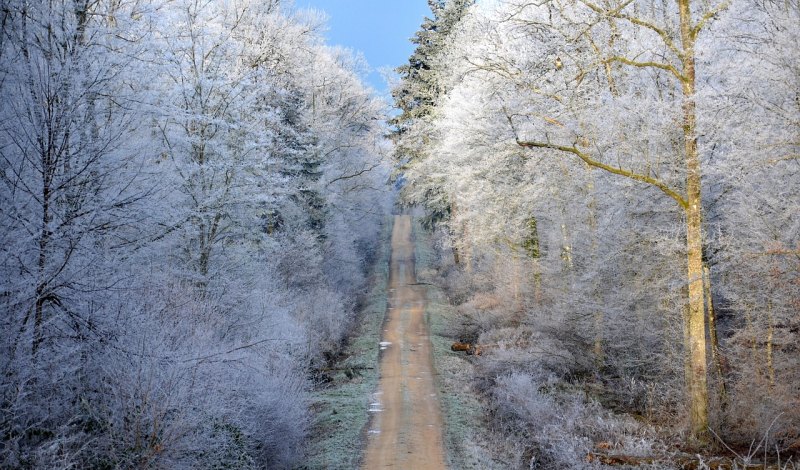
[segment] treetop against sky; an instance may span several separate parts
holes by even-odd
[[[327,36],[329,44],[347,47],[363,53],[372,70],[367,78],[371,86],[381,92],[387,91],[387,85],[381,75],[380,70],[387,67],[392,69],[405,63],[415,47],[409,40],[417,29],[426,15],[431,15],[426,0],[387,1],[383,0],[296,0],[296,8],[308,8],[323,11],[329,16]]]

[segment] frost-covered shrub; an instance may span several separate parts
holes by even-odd
[[[554,467],[569,468],[582,468],[581,462],[592,447],[591,440],[577,432],[581,420],[592,412],[581,400],[571,397],[558,398],[539,390],[547,384],[536,383],[528,374],[512,373],[498,379],[493,394],[494,411],[495,417],[513,435],[525,436],[522,442],[528,442],[531,447],[530,466],[534,468],[550,468]]]
[[[252,389],[247,404],[243,409],[239,418],[242,422],[250,445],[250,452],[259,468],[293,468],[303,455],[303,447],[310,422],[306,391],[308,385],[300,374],[276,371],[267,376],[265,383],[259,383],[257,388]]]
[[[595,402],[588,400],[581,394],[564,390],[562,382],[557,378],[541,373],[537,375],[515,372],[498,378],[492,393],[493,417],[504,428],[507,439],[514,439],[525,449],[521,456],[520,466],[531,468],[597,468],[599,463],[587,461],[587,456],[599,442],[632,456],[653,454],[652,438],[647,435],[647,429],[630,419],[614,416]]]
[[[354,312],[352,305],[344,299],[340,293],[331,290],[325,286],[318,286],[302,296],[298,296],[293,307],[294,317],[305,327],[307,339],[306,345],[310,360],[318,365],[321,357],[330,355],[339,349],[352,324]]]

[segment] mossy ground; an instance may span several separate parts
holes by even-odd
[[[443,435],[448,466],[453,469],[488,469],[505,467],[491,458],[487,448],[484,409],[476,393],[472,391],[470,383],[473,376],[473,366],[468,357],[451,351],[450,346],[456,340],[448,334],[457,320],[457,314],[443,291],[435,285],[435,253],[430,235],[416,219],[414,227],[416,273],[418,282],[427,284],[427,303],[426,316],[430,328],[434,354],[434,365],[438,375],[437,386],[442,408],[444,426]]]
[[[387,304],[387,290],[391,244],[392,218],[384,224],[379,256],[372,275],[370,291],[357,329],[331,376],[333,381],[313,392],[314,424],[304,469],[358,469],[364,446],[364,430],[369,418],[367,410],[370,398],[378,385],[379,342]]]

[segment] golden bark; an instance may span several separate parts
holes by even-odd
[[[697,144],[695,100],[695,54],[694,50],[695,36],[691,22],[690,0],[678,0],[682,51],[682,88],[684,99],[683,110],[684,155],[686,166],[686,206],[685,210],[687,235],[687,273],[689,296],[689,312],[688,316],[689,346],[691,365],[690,400],[691,436],[702,445],[708,442],[708,404],[706,327],[704,305],[702,246],[702,216],[700,159]]]
[[[655,32],[680,62],[679,67],[667,60],[660,62],[634,60],[623,56],[611,55],[600,60],[608,74],[608,64],[616,63],[638,68],[656,69],[666,72],[680,83],[683,97],[682,112],[682,126],[684,145],[683,158],[686,172],[685,181],[685,193],[648,173],[639,173],[606,163],[592,156],[590,151],[581,150],[576,143],[565,145],[547,141],[525,141],[516,137],[517,144],[522,148],[555,150],[579,157],[586,165],[653,186],[677,202],[684,212],[686,232],[686,267],[688,300],[684,317],[684,334],[686,357],[686,380],[691,422],[690,427],[691,436],[696,443],[703,445],[709,442],[706,321],[705,300],[707,294],[704,283],[702,251],[703,235],[701,184],[701,165],[697,141],[695,91],[695,42],[700,31],[716,14],[728,7],[729,2],[725,1],[701,17],[697,23],[693,24],[690,0],[677,0],[680,28],[680,46],[675,42],[670,31],[647,21],[627,14],[623,11],[630,2],[626,2],[611,10],[595,4],[588,0],[580,0],[582,4],[604,17],[618,19]],[[506,118],[514,134],[518,135],[511,115],[506,112]]]

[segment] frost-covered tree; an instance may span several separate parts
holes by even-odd
[[[69,461],[69,454],[79,448],[83,424],[76,407],[81,393],[96,385],[93,366],[117,333],[109,317],[107,298],[127,284],[126,271],[118,269],[143,236],[137,225],[150,193],[142,167],[144,156],[136,141],[141,115],[136,103],[139,97],[126,79],[133,72],[127,57],[141,52],[140,32],[127,21],[136,11],[135,6],[106,2],[66,1],[42,2],[4,2],[0,62],[0,92],[4,104],[0,113],[0,198],[2,202],[0,240],[0,290],[2,294],[2,390],[3,466],[54,466]]]
[[[727,364],[725,355],[749,343],[766,383],[796,384],[794,364],[774,338],[789,331],[791,322],[773,316],[794,304],[792,257],[797,228],[788,222],[797,207],[784,198],[796,182],[796,99],[795,34],[783,23],[796,21],[796,6],[751,2],[709,4],[633,2],[614,3],[566,2],[535,3],[510,1],[480,6],[459,23],[439,61],[449,65],[438,77],[446,94],[438,98],[418,141],[428,144],[428,157],[410,169],[408,193],[438,201],[413,174],[435,181],[457,208],[449,223],[451,242],[476,260],[474,301],[464,304],[471,318],[480,318],[484,288],[500,294],[503,275],[491,266],[525,258],[535,301],[526,305],[529,321],[568,351],[573,374],[590,370],[606,381],[617,375],[660,385],[660,391],[629,392],[662,405],[664,414],[687,409],[691,434],[700,442],[709,442],[709,426],[720,432],[737,413],[725,406],[732,382],[738,385],[740,404],[748,400],[743,383]],[[780,301],[753,298],[755,283],[781,285]],[[791,415],[779,385],[765,409],[782,416]],[[479,322],[486,331],[499,330],[485,342],[492,345],[515,331]],[[745,257],[766,262],[749,262],[749,283],[739,283]],[[742,249],[762,236],[762,250]],[[765,430],[750,422],[747,427],[751,437]],[[773,366],[780,354],[783,381]],[[630,333],[631,321],[638,325],[636,340]],[[764,161],[752,162],[753,154],[764,154]],[[748,121],[757,115],[758,129]],[[780,179],[779,190],[768,181]]]
[[[390,121],[395,127],[393,134],[395,145],[394,156],[402,169],[412,169],[427,158],[431,141],[429,137],[435,106],[440,97],[447,92],[445,85],[449,65],[440,58],[456,26],[466,14],[474,0],[460,0],[440,1],[428,0],[433,18],[425,18],[420,28],[411,41],[416,47],[407,64],[397,69],[400,80],[392,91],[396,106],[401,113]],[[424,203],[429,209],[430,222],[446,219],[452,209],[447,196],[436,182],[417,172],[407,171],[402,176],[413,180],[418,190],[425,193],[424,198],[404,192],[403,197],[409,204]]]
[[[707,109],[698,120],[704,135],[701,148],[710,156],[710,178],[715,183],[704,197],[708,211],[708,260],[714,287],[714,307],[719,316],[720,350],[715,353],[715,374],[722,377],[724,387],[719,390],[720,400],[727,411],[722,420],[731,430],[731,439],[748,440],[751,433],[766,434],[768,426],[779,439],[794,440],[798,417],[790,400],[800,372],[792,344],[797,343],[798,264],[798,205],[792,198],[800,183],[797,158],[800,139],[800,103],[797,99],[798,81],[798,31],[794,26],[800,16],[800,7],[795,3],[763,2],[736,2],[712,27],[705,42],[725,45],[712,54],[703,54],[703,61],[718,74],[701,98]],[[731,63],[738,64],[731,72]]]
[[[8,355],[35,353],[48,341],[83,330],[93,321],[82,312],[92,290],[112,287],[114,276],[106,278],[113,255],[115,229],[130,222],[129,212],[142,194],[130,191],[138,155],[126,142],[135,121],[127,101],[131,97],[118,77],[125,65],[120,56],[112,52],[120,46],[113,24],[102,20],[108,6],[97,2],[64,1],[43,3],[11,2],[4,4],[2,63],[3,126],[1,131],[3,216],[2,280],[8,311],[9,330],[20,335],[13,341],[19,350]]]
[[[3,3],[0,45],[0,89],[3,99],[0,124],[0,300],[3,308],[0,466],[14,468],[48,467],[289,468],[299,461],[309,422],[307,395],[312,374],[340,347],[353,321],[388,205],[384,104],[361,82],[359,63],[349,52],[326,47],[318,32],[322,23],[317,14],[293,11],[276,1],[63,1]]]

